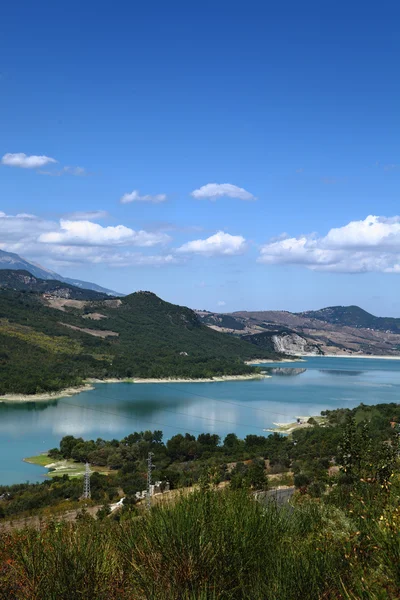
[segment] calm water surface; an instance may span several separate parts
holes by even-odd
[[[400,390],[400,360],[313,357],[298,363],[264,364],[272,376],[264,380],[182,384],[98,384],[94,390],[71,397],[46,403],[12,404],[0,403],[0,484],[7,484],[42,480],[45,469],[22,462],[23,457],[34,455],[59,445],[62,436],[70,434],[88,439],[104,438],[119,439],[132,432],[148,429],[162,429],[166,439],[177,433],[215,432],[222,436],[232,431],[243,437],[249,433],[263,434],[263,428],[271,427],[274,422],[292,422],[296,416],[312,416],[327,408],[354,407],[360,403],[399,402]]]

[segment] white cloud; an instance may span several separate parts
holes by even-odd
[[[6,153],[1,160],[2,164],[9,166],[31,169],[39,168],[52,163],[57,163],[56,159],[43,155],[39,156],[33,155],[29,156],[24,153]]]
[[[163,233],[150,233],[142,230],[136,231],[123,225],[103,227],[100,225],[87,220],[77,221],[61,219],[59,228],[57,230],[41,234],[38,239],[39,242],[50,244],[73,245],[80,245],[85,246],[89,245],[98,246],[130,245],[137,246],[148,247],[167,242],[171,239],[169,236]]]
[[[166,194],[148,195],[140,195],[139,190],[134,190],[130,193],[127,193],[122,196],[120,200],[121,203],[124,204],[134,202],[161,203],[167,200]]]
[[[0,249],[6,249],[7,244],[22,242],[22,243],[28,244],[36,240],[38,235],[49,230],[56,225],[55,223],[50,221],[46,221],[33,215],[24,213],[13,215],[6,215],[3,211],[0,214]]]
[[[121,225],[114,227],[104,227],[86,220],[75,221],[63,219],[60,222],[42,219],[34,215],[23,213],[11,216],[0,211],[0,249],[21,255],[25,258],[36,261],[56,270],[65,267],[102,264],[112,267],[161,267],[183,263],[185,258],[176,256],[167,250],[157,254],[147,254],[143,251],[137,251],[137,247],[148,248],[163,244],[171,239],[163,232],[151,233],[144,231],[135,231]],[[93,211],[92,218],[104,216],[101,211]]]
[[[244,189],[229,183],[220,184],[216,183],[209,183],[191,192],[192,196],[197,199],[209,199],[213,201],[220,197],[228,197],[235,198],[246,201],[254,200],[256,199],[251,193]]]
[[[65,218],[73,220],[97,220],[106,218],[110,215],[107,211],[101,210],[96,210],[92,211],[78,211],[65,214]]]
[[[181,262],[178,258],[171,254],[149,255],[138,252],[125,251],[121,252],[110,251],[100,247],[76,246],[57,246],[49,246],[49,254],[46,260],[55,267],[79,265],[81,264],[106,265],[112,267],[128,267],[132,266],[145,267],[160,267],[177,264]]]
[[[224,301],[218,301],[217,303],[217,307],[218,306],[222,307],[226,305],[226,302]]]
[[[244,237],[231,235],[222,231],[220,231],[206,239],[200,239],[187,242],[177,249],[177,252],[184,253],[190,253],[208,256],[231,255],[236,255],[244,253],[246,249],[246,242]]]
[[[280,239],[267,243],[261,247],[258,262],[266,264],[277,264],[300,265],[312,270],[355,273],[376,271],[381,272],[400,272],[400,217],[387,217],[369,216],[363,220],[351,222],[342,227],[331,229],[326,236],[320,237],[312,234],[291,238]]]

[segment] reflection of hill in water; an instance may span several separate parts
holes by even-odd
[[[276,367],[278,368],[272,368],[268,369],[268,374],[274,375],[285,376],[296,376],[306,372],[307,368],[289,368],[291,367],[282,368]]]
[[[329,375],[344,376],[358,376],[362,375],[365,371],[345,370],[326,369],[322,369],[318,372]]]
[[[8,401],[2,402],[0,400],[0,419],[2,414],[19,411],[23,412],[32,411],[43,411],[51,407],[55,407],[58,403],[58,399],[52,399],[54,400],[43,401],[13,402],[15,401],[6,402]]]

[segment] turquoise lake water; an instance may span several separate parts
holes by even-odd
[[[214,432],[223,437],[231,431],[243,437],[249,433],[263,434],[263,428],[272,427],[274,422],[291,422],[298,416],[313,416],[328,408],[353,407],[362,402],[366,404],[400,402],[400,360],[313,357],[297,363],[270,364],[272,377],[262,380],[207,383],[153,384],[98,384],[94,390],[59,400],[22,404],[0,403],[0,484],[7,484],[43,480],[45,469],[22,462],[22,458],[38,454],[58,445],[62,436],[70,434],[88,439],[101,437],[106,439],[121,438],[134,431],[161,429],[164,433],[164,440],[177,433],[191,433]]]

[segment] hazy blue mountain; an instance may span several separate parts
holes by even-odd
[[[74,286],[99,292],[114,296],[121,296],[122,294],[112,290],[105,288],[94,283],[71,278],[67,278],[57,273],[25,259],[17,254],[0,250],[0,269],[23,270],[27,271],[38,278],[48,280],[57,280]]]

